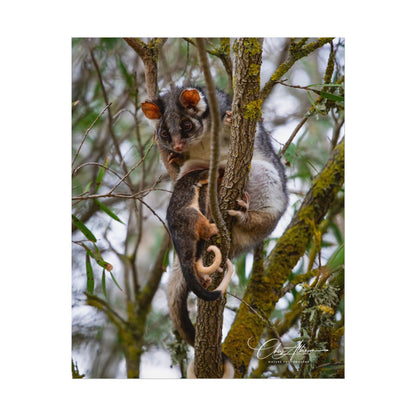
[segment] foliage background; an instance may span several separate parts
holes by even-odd
[[[125,329],[132,330],[134,343],[139,344],[140,377],[179,377],[185,364],[184,346],[175,339],[168,316],[165,290],[167,277],[165,273],[145,315],[137,323],[139,294],[150,280],[152,267],[167,236],[163,224],[170,188],[169,178],[159,160],[151,129],[138,108],[146,96],[142,61],[123,39],[73,39],[72,43],[72,120],[73,188],[73,214],[92,231],[96,239],[95,246],[73,225],[73,367],[88,378],[126,378],[126,345],[130,343]],[[343,137],[343,110],[339,107],[326,113],[325,107],[319,108],[323,114],[315,112],[300,129],[286,154],[290,207],[266,247],[273,247],[275,238],[281,234],[300,204],[314,177],[319,173],[328,159],[331,149]],[[263,106],[264,125],[273,137],[276,150],[281,149],[304,116],[311,110],[311,102],[319,96],[300,89],[277,84]],[[180,84],[185,82],[203,84],[195,47],[184,39],[169,38],[161,51],[159,62],[159,88],[167,88],[171,83]],[[316,240],[294,270],[294,275],[301,275],[317,267],[319,260],[324,266],[335,252],[343,252],[344,233],[343,214],[343,195],[339,196],[338,207],[326,222],[321,241]],[[331,48],[328,44],[295,63],[284,77],[287,85],[322,84]],[[287,57],[290,40],[282,38],[265,38],[261,76],[263,84]],[[276,324],[296,307],[305,288],[298,284],[280,299],[271,319]],[[242,297],[251,270],[252,258],[250,254],[236,261],[237,269],[230,292]],[[254,377],[290,377],[290,366],[261,367],[254,359],[248,375]],[[211,54],[210,60],[217,87],[230,91],[232,86],[220,60]],[[335,66],[332,80],[340,80],[344,71],[344,39],[334,39]],[[343,360],[343,341],[333,355],[325,377],[342,376]],[[300,333],[300,315],[281,339],[285,345],[293,343]],[[232,322],[239,302],[229,296],[224,325],[225,335]],[[343,301],[333,315],[336,328],[343,328]],[[212,39],[211,49],[219,48],[220,40]],[[172,259],[171,253],[164,260],[165,268]],[[85,246],[91,250],[86,257]]]

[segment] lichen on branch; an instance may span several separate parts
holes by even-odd
[[[284,233],[279,239],[267,259],[267,267],[263,275],[253,274],[248,284],[243,300],[256,309],[262,311],[264,317],[269,318],[278,301],[281,290],[292,270],[303,255],[314,234],[314,229],[322,220],[336,199],[338,193],[342,188],[344,180],[344,140],[334,150],[332,155],[318,177],[314,181],[304,200],[302,205],[291,221]],[[236,370],[236,377],[243,377],[246,372],[254,350],[247,344],[250,339],[250,345],[257,345],[264,328],[264,322],[254,315],[243,302],[240,307],[233,325],[223,345],[224,352],[229,356]]]

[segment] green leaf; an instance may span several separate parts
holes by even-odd
[[[170,250],[167,250],[165,254],[163,259],[163,263],[162,263],[165,270],[166,270],[167,266],[168,268],[169,262],[169,256]]]
[[[83,191],[83,193],[87,193],[89,191],[91,184],[92,186],[92,181],[90,181],[85,187]]]
[[[112,218],[121,223],[124,224],[124,222],[113,212],[105,205],[98,200],[96,199],[95,201],[97,205],[98,205],[100,209]]]
[[[126,82],[128,87],[131,88],[134,84],[134,78],[129,70],[127,70],[127,69],[121,59],[122,58],[117,58],[117,63],[122,74]]]
[[[311,95],[310,91],[307,91],[307,94],[310,101],[313,107],[319,114],[324,115],[325,115],[325,112],[324,112],[326,108],[325,105],[321,104],[315,104],[315,103]]]
[[[344,101],[344,97],[333,94],[323,91],[312,89],[310,89],[314,92],[319,95],[332,101]]]
[[[290,143],[284,155],[285,158],[287,162],[291,165],[292,165],[295,159],[296,155],[296,145],[292,143]]]
[[[344,244],[341,244],[330,257],[327,262],[327,267],[330,272],[333,272],[338,268],[344,264]]]
[[[94,246],[96,251],[95,253],[84,244],[82,242],[82,246],[87,252],[87,254],[95,260],[99,266],[103,267],[105,270],[110,271],[113,269],[113,266],[109,263],[104,260],[101,255],[98,248],[94,243]]]
[[[89,230],[87,226],[74,215],[72,215],[72,219],[75,226],[86,236],[88,240],[95,243],[97,240],[93,233]]]
[[[333,101],[344,101],[344,97],[333,94],[326,92],[322,91],[321,90],[320,95],[323,96],[323,97]]]
[[[89,254],[87,252],[86,257],[86,264],[87,284],[87,292],[91,295],[93,294],[94,288],[94,278],[93,271],[91,263]]]
[[[119,289],[121,291],[123,291],[121,287],[119,285],[111,271],[110,270],[110,274],[113,281]]]
[[[96,193],[100,187],[105,173],[109,163],[109,157],[107,157],[105,162],[103,166],[101,166],[97,176],[96,185]]]
[[[105,269],[103,269],[102,276],[102,287],[105,298],[108,300],[108,298],[106,288],[106,280]]]

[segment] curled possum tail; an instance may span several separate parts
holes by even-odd
[[[218,270],[221,262],[222,258],[220,250],[217,246],[213,245],[212,245],[207,248],[208,253],[209,252],[213,252],[215,256],[214,260],[210,266],[204,266],[201,258],[197,260],[196,265],[197,272],[201,275],[208,275]]]
[[[208,247],[207,251],[213,251],[215,256],[213,263],[209,266],[203,266],[201,258],[196,263],[192,263],[183,261],[181,262],[183,274],[190,290],[200,298],[207,301],[213,301],[219,298],[220,295],[225,292],[232,274],[226,275],[221,283],[213,292],[206,289],[211,283],[211,278],[207,275],[219,269],[222,258],[219,248],[213,245]]]
[[[209,275],[213,273],[218,270],[218,271],[222,272],[220,266],[222,258],[221,252],[217,246],[212,245],[207,248],[207,252],[213,252],[215,257],[211,265],[207,266],[203,265],[202,257],[196,261],[195,266],[201,285],[205,288],[209,287],[213,281]]]

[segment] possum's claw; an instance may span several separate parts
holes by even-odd
[[[241,223],[243,223],[247,221],[249,208],[250,200],[249,194],[245,191],[243,198],[244,199],[239,199],[238,198],[237,203],[241,208],[242,206],[242,210],[228,210],[228,214],[237,218],[237,220]]]

